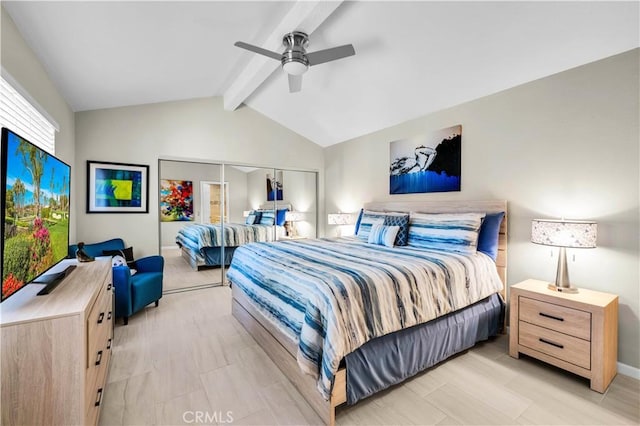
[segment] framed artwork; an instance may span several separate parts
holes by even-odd
[[[186,180],[173,180],[161,179],[160,184],[160,217],[162,222],[181,221],[194,221],[193,198],[193,182]]]
[[[149,166],[132,164],[91,161],[87,161],[87,213],[148,213],[148,182]]]
[[[461,185],[461,140],[462,126],[458,125],[413,138],[394,141],[390,142],[390,194],[441,192],[460,191]]]
[[[266,179],[267,201],[283,201],[283,173],[281,170],[275,172],[275,178],[272,174],[267,174]]]

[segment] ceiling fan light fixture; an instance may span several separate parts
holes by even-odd
[[[282,63],[282,67],[285,72],[292,75],[301,75],[305,73],[308,69],[308,64],[294,60],[290,60]]]

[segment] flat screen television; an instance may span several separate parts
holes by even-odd
[[[67,256],[69,240],[70,196],[70,166],[7,128],[2,128],[0,188],[2,204],[1,213],[1,252],[2,280],[1,301],[5,300],[29,283],[43,283],[47,285],[39,292],[46,295],[69,271],[47,274],[48,270]]]

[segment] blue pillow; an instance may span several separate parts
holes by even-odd
[[[365,242],[368,242],[370,232],[374,224],[384,225],[385,215],[386,214],[378,212],[368,211],[365,213],[363,213],[359,228],[356,236]]]
[[[259,224],[261,219],[262,213],[260,210],[252,210],[250,213],[250,215],[255,215],[254,224]]]
[[[288,208],[284,209],[278,209],[277,211],[276,220],[276,224],[280,226],[283,226],[285,223],[285,219],[286,213],[288,210]]]
[[[264,211],[262,212],[259,224],[264,225],[274,225],[275,219],[275,213],[272,209],[268,211]]]
[[[499,234],[501,223],[505,214],[503,211],[498,213],[491,213],[486,215],[482,223],[479,233],[477,250],[482,252],[490,256],[496,262],[497,257],[499,238]]]
[[[250,214],[246,217],[245,224],[251,225],[256,223],[256,215],[254,214]]]
[[[407,245],[408,238],[409,220],[409,214],[397,214],[391,213],[385,216],[384,225],[389,226],[399,226],[399,230],[396,235],[394,244],[397,246],[403,246]]]
[[[358,233],[362,218],[364,210],[363,207],[360,211],[357,219],[355,225],[354,235],[357,235]]]

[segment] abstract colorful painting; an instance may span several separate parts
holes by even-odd
[[[162,179],[160,186],[160,216],[162,222],[181,221],[194,221],[193,195],[193,185],[192,181],[180,180],[172,180]]]
[[[87,161],[87,213],[148,213],[148,176],[149,166],[119,163],[112,163],[92,161]]]
[[[461,137],[462,125],[457,125],[417,137],[390,142],[390,194],[460,191],[461,185]]]
[[[280,171],[276,171],[275,178],[271,174],[267,174],[266,178],[267,194],[267,201],[272,201],[276,200],[280,201],[283,200],[283,173],[280,169]]]

